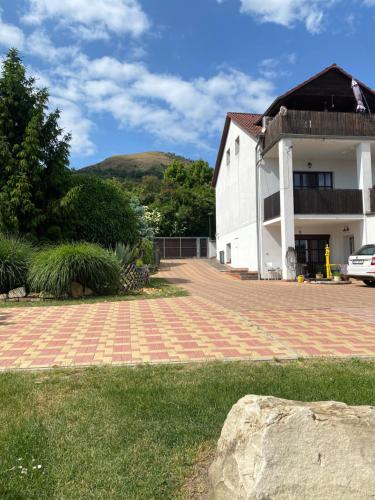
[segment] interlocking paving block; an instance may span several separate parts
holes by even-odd
[[[277,358],[284,359],[315,356],[364,357],[375,356],[375,318],[373,312],[374,291],[360,285],[337,287],[312,286],[270,281],[265,282],[233,280],[214,269],[203,260],[180,261],[168,271],[161,270],[160,276],[182,284],[192,294],[187,297],[157,299],[123,302],[108,302],[67,306],[10,308],[0,311],[0,369],[25,368],[40,368],[56,366],[82,366],[94,364],[116,364],[203,361],[218,359],[242,359],[261,360]]]

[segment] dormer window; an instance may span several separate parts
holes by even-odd
[[[231,154],[230,152],[230,148],[228,148],[226,152],[226,165],[229,166],[230,164],[230,158]]]
[[[235,154],[237,155],[239,154],[240,146],[240,137],[238,136],[235,141]]]

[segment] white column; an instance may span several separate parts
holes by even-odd
[[[358,187],[362,190],[363,206],[364,215],[365,214],[370,212],[370,192],[369,190],[372,186],[372,176],[371,153],[371,147],[370,143],[366,142],[361,142],[357,147],[357,167]]]
[[[289,247],[295,247],[294,211],[293,180],[293,161],[292,156],[293,144],[291,140],[287,139],[281,139],[279,142],[279,170],[280,192],[280,206],[281,228],[282,274],[283,279],[294,279],[295,277],[293,273],[288,269],[286,261],[286,254]]]

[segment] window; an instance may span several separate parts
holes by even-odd
[[[355,249],[355,245],[354,236],[350,236],[349,239],[349,255],[352,255],[354,253]]]
[[[371,256],[375,255],[375,245],[371,244],[370,245],[366,245],[361,247],[358,251],[353,254],[354,255],[362,256],[361,255]]]
[[[293,175],[294,189],[316,189],[318,188],[323,189],[333,189],[333,177],[332,172],[294,172]]]
[[[229,166],[230,164],[230,150],[229,148],[226,152],[226,165]]]
[[[235,154],[237,155],[239,154],[240,146],[240,137],[238,136],[235,141]]]

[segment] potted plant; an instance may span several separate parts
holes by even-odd
[[[315,276],[317,280],[322,280],[324,277],[323,273],[321,269],[322,268],[318,268]]]
[[[143,268],[144,266],[143,260],[139,258],[137,259],[135,264],[137,268]]]
[[[336,282],[340,282],[341,280],[341,275],[340,271],[336,271],[338,270],[334,271],[333,276],[333,280]]]

